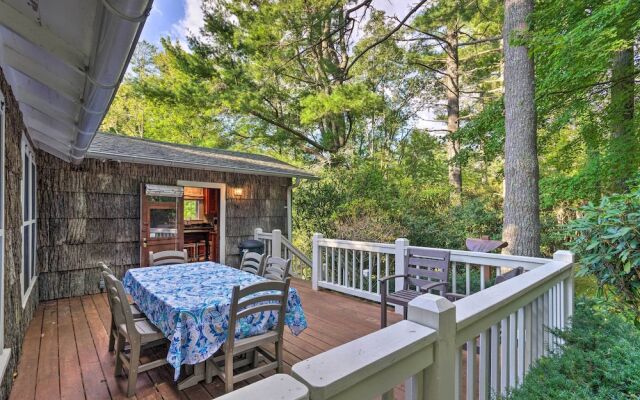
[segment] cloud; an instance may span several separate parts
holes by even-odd
[[[185,48],[187,48],[187,42],[186,40],[188,36],[200,36],[200,30],[204,24],[204,15],[202,9],[202,0],[183,0],[184,4],[184,17],[177,22],[173,24],[171,29],[173,37]]]

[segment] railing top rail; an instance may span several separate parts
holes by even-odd
[[[552,259],[535,257],[516,256],[512,255],[506,255],[495,253],[486,253],[461,250],[449,250],[451,255],[450,261],[455,262],[484,265],[488,266],[507,267],[517,267],[521,266],[528,270],[539,267],[552,261]],[[442,249],[414,246],[409,246],[408,249],[425,249],[444,250]]]
[[[552,260],[544,265],[528,272],[469,296],[455,302],[456,308],[456,320],[457,330],[461,336],[457,342],[461,342],[485,329],[528,303],[549,289],[552,285],[560,280],[570,276],[572,272],[572,262]]]
[[[395,250],[395,244],[379,243],[336,239],[318,238],[318,244],[319,246],[358,250],[369,251],[391,254],[394,254]]]
[[[397,362],[433,344],[437,337],[437,332],[432,329],[410,321],[402,321],[388,327],[357,339],[295,364],[292,368],[293,376],[303,381],[319,399],[329,398],[373,376]]]
[[[284,237],[282,237],[281,242],[285,247],[306,265],[309,267],[312,267],[312,261],[299,249],[292,244],[289,240]]]

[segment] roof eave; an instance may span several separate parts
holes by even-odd
[[[320,178],[312,174],[301,171],[297,172],[287,172],[269,171],[251,168],[245,168],[223,167],[209,165],[175,161],[168,160],[150,157],[136,156],[134,157],[116,153],[98,152],[93,152],[89,150],[86,154],[86,158],[108,161],[109,160],[113,161],[126,162],[137,164],[146,164],[171,167],[190,169],[200,169],[218,172],[226,172],[251,175],[270,176],[316,180]]]

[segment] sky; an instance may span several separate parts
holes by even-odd
[[[203,23],[203,15],[201,9],[202,0],[154,0],[152,11],[146,22],[142,35],[142,39],[154,44],[159,45],[161,38],[168,36],[182,43],[186,43],[186,37],[191,34],[197,34]],[[375,8],[383,10],[388,14],[403,17],[415,2],[411,0],[374,0],[373,4]]]

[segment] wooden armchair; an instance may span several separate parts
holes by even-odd
[[[263,274],[264,262],[267,256],[254,252],[246,252],[243,256],[240,265],[239,269],[245,272],[248,272],[255,275],[262,276]]]
[[[495,280],[495,284],[498,284],[517,276],[518,276],[525,272],[523,267],[516,267],[518,268],[514,268],[508,272],[501,275],[497,276]]]
[[[285,259],[278,257],[268,256],[265,261],[262,276],[270,280],[283,281],[288,278],[291,265],[291,259]]]
[[[163,251],[155,253],[150,250],[149,255],[150,265],[155,266],[188,263],[188,254],[186,249],[182,251]]]
[[[439,291],[441,296],[447,297],[451,300],[462,296],[451,293],[447,293],[450,256],[450,251],[430,249],[410,249],[409,253],[405,259],[405,273],[388,276],[379,279],[381,298],[381,328],[387,327],[387,303],[404,307],[404,319],[407,318],[408,305],[410,301],[434,288]],[[404,287],[392,293],[387,293],[387,284],[388,280],[400,277],[404,278]]]
[[[230,307],[227,339],[222,348],[224,355],[224,360],[222,364],[216,361],[217,357],[213,357],[206,361],[206,379],[209,383],[214,375],[220,376],[225,385],[225,393],[233,391],[234,383],[259,375],[274,369],[280,374],[283,369],[284,324],[290,283],[290,278],[283,281],[275,281],[261,282],[242,288],[234,286],[232,296],[232,302]],[[240,339],[235,338],[236,327],[242,318],[265,312],[277,312],[277,321],[275,327],[263,334]],[[234,356],[243,354],[251,355],[253,368],[236,374],[234,370]],[[275,346],[275,354],[271,354],[266,346]],[[259,365],[261,355],[267,361],[266,365]]]

